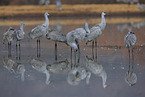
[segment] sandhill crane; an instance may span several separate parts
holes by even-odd
[[[8,57],[12,56],[11,55],[11,42],[12,42],[14,38],[13,37],[14,29],[12,27],[8,27],[10,28],[3,34],[3,40],[2,41],[4,45],[7,41],[8,43]]]
[[[90,29],[90,34],[87,35],[84,39],[85,43],[87,44],[89,42],[93,41],[101,35],[103,30],[104,30],[106,26],[105,15],[107,15],[103,12],[102,11],[101,18],[101,23],[99,24],[97,24]]]
[[[49,29],[48,33],[46,34],[46,38],[49,40],[55,41],[55,57],[57,54],[57,42],[67,43],[66,40],[66,35],[62,32],[60,32],[54,29]],[[55,59],[57,60],[57,56]]]
[[[35,39],[36,38],[37,39],[37,51],[38,51],[38,48],[40,50],[40,37],[45,36],[48,30],[49,27],[49,20],[48,17],[49,15],[48,12],[45,12],[44,16],[45,16],[45,23],[41,25],[36,26],[34,29],[31,30],[28,35],[30,36],[28,38],[30,38],[30,39]],[[38,46],[39,45],[39,46]],[[39,47],[39,48],[38,47]],[[40,53],[40,52],[39,53]],[[37,55],[38,56],[38,55]],[[40,56],[40,55],[39,56]]]
[[[11,46],[11,42],[13,39],[12,34],[13,36],[14,30],[12,27],[8,27],[10,28],[3,34],[3,43],[4,45],[7,41],[9,46],[10,44]]]
[[[133,32],[129,32],[127,33],[129,34],[125,35],[124,40],[125,44],[128,49],[130,55],[130,46],[132,49],[132,53],[133,51],[133,46],[135,45],[136,41],[136,36]]]
[[[23,38],[24,40],[25,31],[24,33],[23,26],[23,22],[21,22],[20,27],[20,29],[16,30],[14,30],[14,32],[13,36],[16,41],[16,46],[17,48],[17,43],[19,40],[19,48],[20,46],[20,42]]]
[[[94,53],[93,49],[94,47],[94,42],[95,40],[96,53],[97,51],[97,38],[101,35],[103,30],[104,30],[106,26],[106,22],[105,17],[106,13],[104,12],[102,12],[101,15],[101,23],[97,24],[90,29],[90,34],[86,35],[86,37],[84,39],[85,43],[87,44],[87,43],[92,41],[92,53]],[[97,57],[97,52],[96,55]]]
[[[20,28],[21,29],[15,30],[14,31],[13,37],[15,41],[16,39],[16,57],[18,57],[18,53],[17,49],[18,45],[17,42],[19,42],[19,56],[21,52],[20,49],[20,42],[23,38],[24,40],[25,33],[23,29],[23,24],[24,26],[23,21],[22,23],[21,21]]]
[[[88,23],[86,23],[85,26],[85,28],[78,28],[67,33],[66,38],[67,40],[67,44],[73,48],[75,49],[73,50],[77,50],[80,48],[78,47],[80,42],[85,38],[85,36],[90,34],[90,31],[88,27]],[[78,46],[77,47],[77,45],[78,45]]]
[[[49,29],[48,33],[46,34],[46,38],[49,40],[56,41],[54,42],[59,42],[66,43],[66,35],[62,32],[60,32],[54,29]]]

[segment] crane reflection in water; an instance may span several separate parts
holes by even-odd
[[[125,42],[127,49],[128,47],[128,51],[129,55],[128,53],[129,59],[128,58],[129,62],[129,65],[128,72],[126,72],[125,76],[124,79],[125,77],[125,82],[130,86],[132,86],[136,84],[137,82],[137,77],[135,72],[134,74],[134,59],[133,46],[135,45],[136,41],[136,37],[134,33],[129,32],[125,37],[124,40],[125,38]],[[130,47],[132,47],[132,51],[131,49],[132,53],[131,51],[132,55],[131,57],[130,51]],[[131,58],[132,56],[132,61]],[[130,61],[131,60],[131,63]]]
[[[91,73],[83,67],[80,63],[80,51],[77,56],[75,50],[74,53],[74,64],[72,61],[72,54],[73,56],[72,52],[72,48],[71,50],[71,69],[68,73],[68,75],[67,80],[68,84],[75,86],[80,84],[79,83],[83,80],[86,80],[86,84],[89,84],[90,76],[91,78]]]
[[[16,61],[15,61],[10,58],[8,58],[4,56],[3,59],[3,67],[7,69],[10,73],[19,74],[21,75],[21,81],[24,81],[25,79],[25,71],[26,71],[25,67],[21,62],[21,61],[16,59]]]

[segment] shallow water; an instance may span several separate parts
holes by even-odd
[[[58,43],[57,54],[57,61],[55,58],[55,45],[54,41],[51,41],[44,38],[45,37],[41,38],[41,50],[40,52],[41,54],[39,58],[37,58],[37,47],[36,40],[28,40],[27,35],[30,30],[37,25],[25,25],[24,30],[26,33],[25,39],[21,41],[21,51],[20,58],[16,59],[16,49],[14,41],[11,47],[11,56],[9,58],[16,62],[15,65],[19,65],[20,62],[24,67],[25,65],[24,81],[21,80],[21,75],[17,72],[11,72],[3,66],[3,57],[8,58],[8,53],[7,45],[3,45],[1,41],[0,42],[0,91],[0,95],[4,97],[49,97],[89,97],[87,96],[93,97],[97,97],[95,96],[102,97],[144,97],[145,95],[144,91],[145,87],[144,83],[145,81],[145,77],[144,79],[145,73],[145,38],[144,40],[145,34],[144,32],[145,28],[145,20],[140,21],[136,22],[119,23],[121,22],[115,23],[108,23],[104,31],[97,41],[98,42],[97,53],[97,59],[93,59],[96,61],[102,66],[107,75],[107,79],[106,83],[108,86],[104,89],[102,83],[102,78],[99,76],[94,74],[84,65],[86,56],[90,57],[93,61],[92,52],[92,46],[90,42],[87,46],[81,41],[80,48],[80,58],[76,57],[79,59],[79,63],[75,62],[74,51],[71,58],[71,52],[70,47],[62,43]],[[62,72],[50,73],[50,83],[48,86],[45,82],[46,78],[45,74],[34,69],[29,63],[32,58],[40,60],[50,65],[57,62],[68,60],[69,63],[75,64],[82,66],[84,70],[91,72],[91,76],[90,79],[89,84],[86,84],[86,79],[81,80],[78,85],[72,85],[67,82],[67,78],[70,71],[69,65],[67,69]],[[133,56],[131,55],[129,61],[129,54],[127,49],[124,43],[124,37],[128,32],[128,28],[132,27],[132,31],[137,35],[137,41],[134,47]],[[125,82],[125,75],[129,70],[135,73],[137,77],[137,81],[135,85],[131,86]],[[71,24],[65,25],[62,22],[62,32],[66,33],[76,28],[81,27],[85,27],[80,21],[80,24]],[[2,39],[2,35],[6,30],[10,26],[0,26],[0,39]],[[91,27],[95,23],[90,23],[89,26]],[[51,28],[55,28],[55,25],[50,25]],[[19,28],[19,23],[18,26],[12,26],[15,28]],[[125,27],[123,26],[128,25]],[[79,19],[76,20],[79,21]]]

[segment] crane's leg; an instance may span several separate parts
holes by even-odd
[[[9,46],[10,51],[10,58],[11,56],[11,41],[9,45],[10,47]]]
[[[41,54],[41,49],[40,42],[40,38],[39,41],[39,58]]]
[[[78,60],[77,58],[78,61],[77,62],[79,66],[80,60],[80,50],[78,53]]]
[[[95,41],[95,58],[97,62],[97,38]]]
[[[8,57],[10,57],[10,43],[8,41]]]
[[[133,69],[134,61],[134,57],[133,46],[132,48],[132,71]]]
[[[92,56],[94,60],[94,39],[92,42]]]
[[[129,58],[129,72],[130,70],[130,48],[128,48]]]
[[[21,53],[20,42],[19,40],[19,61],[20,59]]]
[[[78,50],[80,53],[80,48],[78,43],[77,47],[78,45]]]
[[[57,61],[57,42],[55,40],[55,61]]]
[[[80,48],[78,43],[78,58],[77,62],[79,65],[80,59]]]
[[[130,48],[128,48],[129,58],[129,65],[130,63]]]
[[[18,49],[17,40],[16,43],[16,60],[18,57]]]
[[[72,46],[71,48],[71,68],[72,66]]]
[[[37,57],[39,57],[38,52],[39,54],[38,49],[39,49],[38,46],[38,38],[37,41]]]
[[[76,51],[74,51],[74,66],[76,66]]]

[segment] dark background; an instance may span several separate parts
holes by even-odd
[[[114,3],[118,3],[116,0],[61,0],[63,4],[104,4],[102,3],[107,4]],[[37,5],[39,1],[40,0],[0,0],[0,5]],[[142,3],[145,3],[145,0],[139,0],[141,4]],[[56,0],[51,0],[51,4],[53,4],[55,1]],[[119,2],[119,3],[123,3],[124,2]]]

